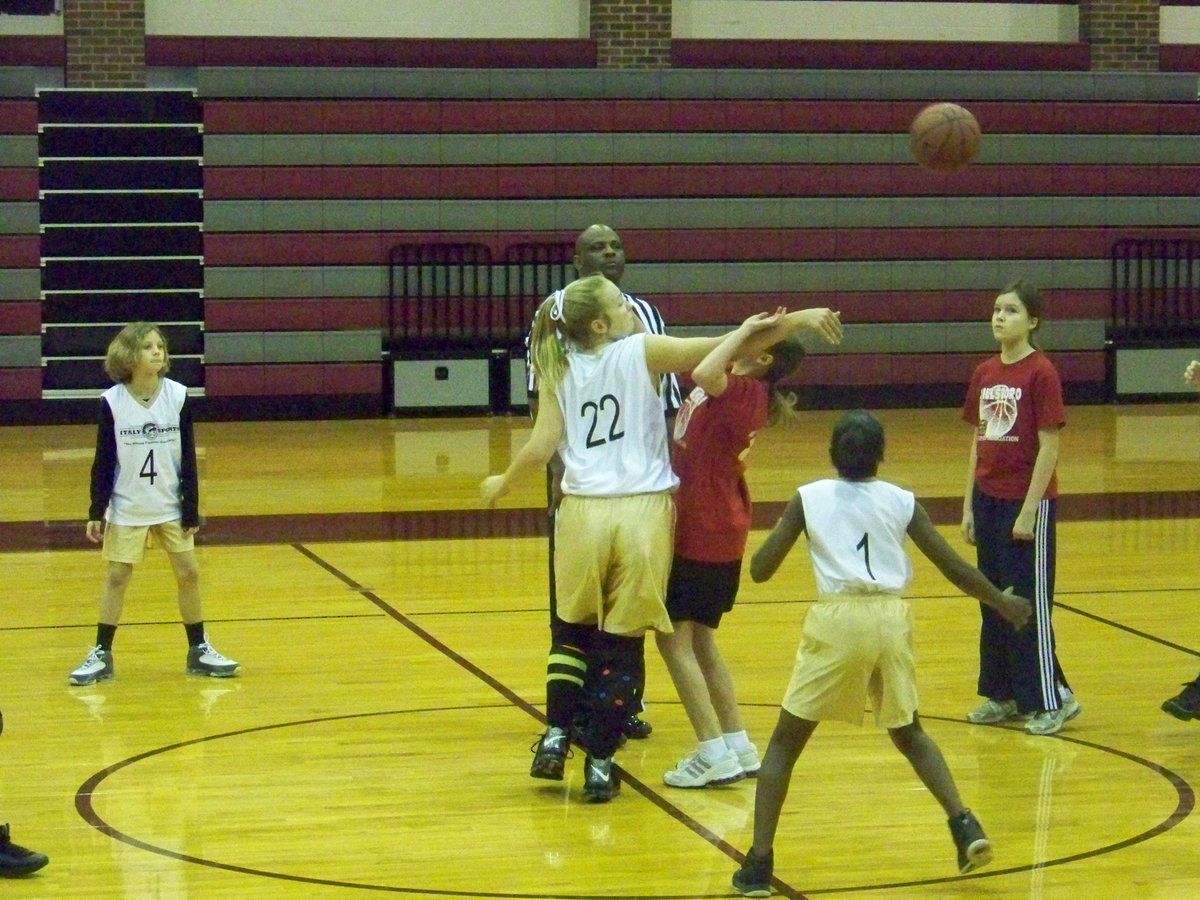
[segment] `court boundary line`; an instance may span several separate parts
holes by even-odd
[[[411,712],[394,710],[311,718],[292,722],[258,726],[178,742],[130,757],[93,774],[76,790],[75,809],[86,822],[109,837],[150,852],[214,868],[289,881],[395,893],[502,898],[529,897],[538,900],[616,900],[614,895],[574,894],[515,894],[506,892],[438,890],[366,884],[279,873],[215,861],[161,848],[122,832],[105,822],[90,803],[98,785],[108,776],[143,759],[186,746],[231,736],[310,723]],[[1070,856],[1018,866],[938,878],[880,884],[819,888],[803,892],[776,877],[773,882],[781,896],[794,900],[808,900],[809,896],[933,885],[980,878],[990,878],[1051,867],[1109,853],[1149,840],[1173,828],[1189,816],[1195,807],[1195,794],[1190,784],[1170,769],[1122,750],[1061,734],[1050,737],[1127,759],[1164,777],[1175,788],[1177,803],[1171,814],[1151,828],[1117,842]],[[417,624],[411,618],[303,545],[291,544],[296,551],[363,597],[430,647],[499,694],[508,705],[528,713],[544,724],[544,715],[515,692]],[[624,783],[715,848],[740,863],[745,855],[639,780],[621,768]],[[720,894],[641,894],[643,900],[700,900],[711,897],[728,896],[728,891]],[[946,717],[930,716],[925,718],[961,725],[966,723]],[[478,708],[474,707],[437,707],[441,709]],[[488,708],[507,708],[503,704]]]

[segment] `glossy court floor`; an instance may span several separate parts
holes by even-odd
[[[0,427],[0,667],[5,731],[0,740],[0,815],[18,840],[52,857],[40,874],[0,885],[4,897],[202,900],[326,899],[380,896],[688,900],[732,895],[729,878],[750,841],[754,782],[693,792],[667,788],[661,774],[692,746],[690,730],[652,642],[647,648],[650,737],[618,752],[624,790],[606,806],[581,803],[582,754],[577,752],[561,785],[529,779],[530,747],[539,732],[547,644],[544,484],[534,477],[492,512],[479,508],[477,482],[504,465],[529,432],[524,417],[198,424],[203,528],[198,548],[209,637],[243,668],[232,680],[187,676],[172,577],[162,553],[152,552],[134,575],[115,649],[116,679],[80,689],[65,679],[93,641],[103,563],[83,537],[92,427]],[[922,716],[995,844],[995,862],[977,873],[959,877],[943,815],[884,735],[873,727],[821,726],[797,767],[776,847],[776,873],[786,896],[868,898],[1088,898],[1178,900],[1200,896],[1200,831],[1193,792],[1200,779],[1200,723],[1173,720],[1158,705],[1200,670],[1200,406],[1181,404],[1072,407],[1062,441],[1057,628],[1060,656],[1084,709],[1059,737],[1030,737],[1014,727],[969,726],[962,717],[976,702],[978,609],[919,558],[910,594],[916,612]],[[801,543],[771,582],[744,582],[738,605],[719,631],[753,738],[765,748],[814,583]],[[970,433],[953,409],[882,411],[890,444],[882,475],[916,491],[955,546],[969,554],[956,529]],[[828,474],[826,440],[836,413],[820,411],[764,435],[751,453],[748,477],[757,506],[753,550],[797,483]]]

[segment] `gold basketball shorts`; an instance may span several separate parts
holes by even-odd
[[[179,519],[154,525],[136,526],[106,523],[103,536],[102,553],[104,559],[113,562],[136,564],[143,562],[145,549],[160,546],[170,554],[194,550],[194,536],[185,533]]]
[[[666,588],[672,560],[676,509],[669,491],[616,497],[565,496],[556,513],[554,562],[558,616],[568,623],[592,625],[609,634],[638,636],[650,628],[665,632],[673,631],[665,605]]]
[[[895,594],[838,594],[821,595],[806,615],[793,672],[782,705],[790,714],[812,721],[838,720],[861,726],[868,701],[878,726],[891,729],[911,724],[917,705],[912,615],[909,603]]]

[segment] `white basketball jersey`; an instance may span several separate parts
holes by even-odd
[[[630,304],[648,334],[666,335],[665,324],[657,309],[644,299],[622,292],[622,298]],[[681,400],[680,388],[675,373],[665,373],[661,378],[660,399],[667,414],[671,414],[680,408]],[[525,338],[527,390],[530,396],[537,397],[539,388],[538,382],[531,363],[530,344],[532,325]],[[557,298],[564,292],[560,289],[549,296]]]
[[[186,398],[186,388],[177,382],[163,378],[156,397],[148,408],[139,403],[124,384],[116,384],[102,395],[112,411],[116,439],[117,463],[113,489],[106,516],[110,523],[135,526],[159,524],[181,518],[180,489],[180,474],[182,463],[182,443],[180,427],[180,411]]]
[[[650,378],[645,359],[645,334],[638,334],[606,345],[596,353],[573,351],[568,354],[568,374],[555,390],[566,428],[559,452],[565,468],[562,485],[565,494],[596,496],[613,496],[673,490],[679,483],[670,466],[668,440],[662,402]]]
[[[861,481],[826,479],[801,486],[798,490],[803,503],[809,550],[819,591],[823,593],[901,593],[912,579],[912,565],[904,546],[907,528],[912,518],[915,502],[914,494],[890,483],[876,479]]]

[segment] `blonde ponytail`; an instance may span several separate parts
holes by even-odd
[[[602,291],[610,282],[601,274],[593,274],[572,282],[546,299],[536,313],[530,340],[531,361],[538,380],[551,389],[565,377],[568,366],[567,350],[570,346],[587,349],[592,342],[591,322],[604,317],[605,313]]]
[[[540,385],[552,390],[561,382],[566,373],[568,366],[565,347],[555,319],[555,313],[561,310],[563,291],[557,291],[543,302],[536,313],[530,337],[530,350],[532,367]]]

